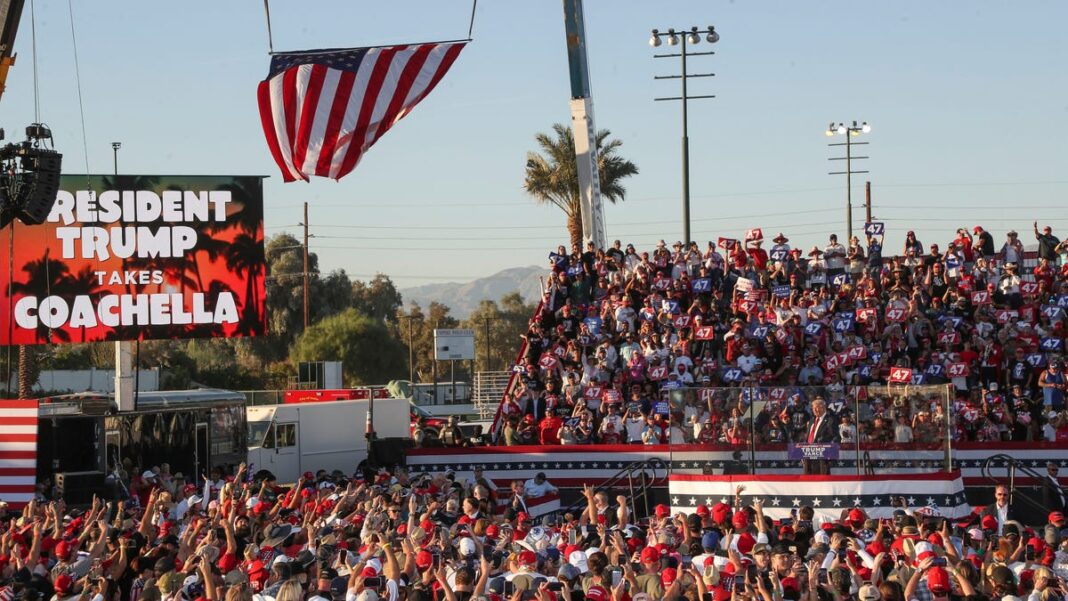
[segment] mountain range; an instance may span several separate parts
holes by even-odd
[[[444,304],[451,308],[450,314],[459,319],[466,319],[482,300],[499,301],[502,296],[516,291],[520,293],[525,302],[533,302],[540,298],[541,284],[539,279],[547,274],[547,268],[532,265],[505,269],[490,276],[463,283],[457,282],[428,284],[399,290],[405,306],[415,300],[424,310],[433,300]]]

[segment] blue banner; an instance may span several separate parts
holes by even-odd
[[[792,460],[800,460],[804,459],[813,460],[837,460],[839,457],[840,445],[837,443],[788,443],[787,448],[788,454],[788,458]]]
[[[930,365],[924,370],[923,374],[933,377],[944,377],[944,369],[943,365],[935,363]]]
[[[601,317],[588,317],[582,320],[587,327],[592,335],[596,336],[600,335],[602,326],[603,325]]]
[[[1042,338],[1040,345],[1041,349],[1046,352],[1058,352],[1062,350],[1064,341],[1062,338]]]
[[[691,287],[693,292],[706,293],[711,291],[711,278],[699,278],[692,281]]]
[[[743,380],[745,376],[744,372],[738,368],[731,368],[724,370],[722,377],[723,381],[732,383],[739,382]]]
[[[884,233],[884,222],[866,222],[865,225],[864,230],[867,235],[875,236],[880,235]]]

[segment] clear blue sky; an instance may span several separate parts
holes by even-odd
[[[608,236],[647,246],[680,238],[680,113],[678,103],[654,103],[652,97],[677,94],[677,81],[653,81],[652,75],[677,72],[675,59],[652,59],[649,29],[715,25],[722,37],[713,56],[692,59],[693,71],[714,71],[717,77],[692,81],[691,93],[719,96],[691,103],[690,120],[693,233],[699,242],[761,226],[769,237],[782,229],[796,246],[824,245],[828,232],[844,233],[845,179],[827,175],[830,154],[823,131],[830,120],[868,120],[875,130],[866,137],[877,217],[887,222],[889,245],[898,249],[906,229],[916,229],[923,243],[945,243],[957,227],[984,224],[1000,242],[1009,227],[1029,229],[1033,217],[1066,234],[1068,183],[1068,39],[1063,35],[1068,3],[1053,1],[1002,2],[688,1],[586,0],[586,20],[597,123],[624,141],[622,151],[642,172],[627,182],[628,199],[607,209]],[[513,265],[544,264],[547,251],[566,239],[562,212],[536,205],[522,192],[523,166],[535,132],[569,120],[569,87],[560,1],[480,0],[474,39],[436,91],[372,148],[357,170],[342,181],[283,184],[265,146],[254,93],[269,64],[263,6],[258,0],[162,2],[73,2],[90,172],[112,169],[111,141],[122,141],[119,170],[130,173],[265,174],[267,233],[298,232],[303,200],[311,202],[312,246],[326,269],[343,268],[359,279],[387,272],[400,286],[479,277]],[[457,0],[271,2],[276,50],[427,41],[465,37],[471,4]],[[86,171],[67,1],[36,0],[41,116],[53,128],[67,174]],[[19,55],[0,107],[10,141],[34,118],[29,0],[16,44]],[[863,175],[855,180],[854,201],[863,199]]]

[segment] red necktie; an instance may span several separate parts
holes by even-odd
[[[813,444],[816,432],[819,422],[819,418],[814,422],[809,434],[808,441],[809,444]]]

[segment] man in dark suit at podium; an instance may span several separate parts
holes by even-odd
[[[837,429],[832,418],[827,415],[826,403],[822,397],[817,396],[812,402],[811,409],[813,416],[805,432],[805,439],[799,442],[808,444],[831,443],[837,439]],[[830,473],[829,463],[826,459],[810,460],[805,459],[803,465],[804,474],[825,475]]]

